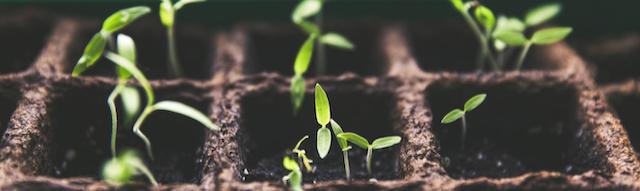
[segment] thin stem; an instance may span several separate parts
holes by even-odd
[[[465,20],[477,38],[479,42],[480,46],[480,50],[481,54],[486,56],[491,64],[492,67],[494,71],[498,71],[499,69],[497,63],[494,58],[490,55],[488,39],[485,36],[481,31],[479,27],[474,21],[472,17],[466,12],[461,12],[462,15]],[[478,60],[483,61],[483,60],[478,59]],[[477,64],[475,65],[479,65],[481,64]]]
[[[139,117],[136,121],[133,127],[133,132],[142,139],[145,144],[147,152],[147,153],[152,161],[154,159],[150,142],[148,138],[142,133],[140,128],[144,121],[147,117],[150,114],[154,111],[152,106],[147,106]]]
[[[345,172],[347,180],[351,179],[350,178],[350,168],[348,156],[348,151],[343,151],[343,157]]]
[[[486,51],[481,46],[480,49],[478,52],[476,63],[477,67],[476,71],[482,71],[484,68],[484,66],[487,55]],[[484,38],[488,40],[490,38],[491,30],[485,30],[485,33]]]
[[[116,109],[115,100],[125,87],[125,82],[124,84],[122,80],[115,88],[111,93],[108,98],[107,101],[111,114],[112,123],[111,140],[111,147],[112,157],[115,158],[116,156],[116,141],[117,129],[118,125],[117,118],[118,118]]]
[[[464,114],[462,117],[462,128],[461,145],[461,149],[464,150],[464,148],[466,137],[467,127],[466,122],[466,118]]]
[[[178,77],[182,76],[182,70],[181,70],[177,54],[176,44],[175,42],[174,27],[172,26],[167,27],[168,48],[169,72],[172,77]]]
[[[519,54],[518,60],[516,64],[515,70],[518,71],[520,70],[527,54],[527,53],[532,45],[531,41],[530,43],[529,41],[523,48],[520,55]]]
[[[157,186],[159,185],[158,183],[151,172],[145,165],[140,162],[141,163],[135,163],[134,166],[146,176],[152,184],[153,186]]]
[[[372,161],[371,162],[372,158],[372,147],[369,147],[367,150],[367,159],[366,157],[367,165],[367,170],[370,176],[372,175],[371,165]]]
[[[318,38],[317,37],[318,41],[316,44],[317,53],[316,60],[317,64],[316,65],[316,76],[320,76],[324,74],[325,74],[327,68],[326,63],[326,55],[325,46],[320,42],[319,41],[320,38]],[[318,29],[318,36],[322,35],[322,31],[323,16],[322,12],[319,12],[315,18],[315,23]]]

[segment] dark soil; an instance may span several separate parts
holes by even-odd
[[[20,15],[16,14],[15,16],[3,17],[0,21],[0,51],[0,73],[16,73],[27,69],[35,60],[46,43],[53,28],[51,18],[46,18],[45,16],[33,11],[29,11]]]
[[[575,105],[575,90],[562,87],[555,87],[544,89],[526,90],[507,84],[496,86],[461,84],[453,85],[444,83],[435,85],[426,91],[430,105],[433,109],[435,126],[440,143],[443,157],[443,165],[450,176],[454,178],[468,178],[483,177],[500,178],[517,176],[529,172],[546,170],[572,174],[581,174],[581,166],[576,166],[572,161],[581,159],[573,158],[576,152],[574,135],[577,127]],[[455,107],[461,107],[467,99],[476,94],[487,92],[487,100],[475,110],[467,114],[468,131],[465,149],[461,149],[461,125],[457,122],[448,125],[440,124],[440,119],[448,112]]]
[[[640,78],[640,58],[637,53],[640,49],[640,37],[636,34],[629,34],[621,36],[604,38],[589,41],[590,44],[580,46],[581,51],[590,62],[597,82],[603,84],[621,82],[627,80]]]
[[[167,79],[171,78],[168,72],[167,45],[166,29],[162,27],[158,18],[143,18],[132,25],[122,30],[120,33],[128,35],[132,37],[136,44],[138,66],[147,77],[151,79]],[[209,30],[202,28],[186,25],[177,24],[175,29],[178,54],[179,61],[183,71],[184,78],[197,79],[208,79],[212,76],[213,54],[215,51],[213,46],[214,42]],[[82,54],[86,45],[96,32],[100,31],[100,23],[95,23],[85,23],[81,32],[73,43],[68,55],[68,59],[67,72],[71,72],[77,61]],[[94,67],[88,70],[85,75],[114,76],[114,65],[107,59],[102,57]],[[108,46],[106,50],[110,50]]]
[[[243,172],[244,180],[249,181],[279,180],[288,173],[282,168],[282,160],[288,149],[292,149],[297,141],[305,135],[311,136],[303,146],[317,167],[317,171],[313,173],[306,173],[304,177],[306,182],[311,182],[344,179],[344,165],[341,152],[334,137],[331,153],[324,159],[320,159],[314,146],[316,141],[315,134],[319,126],[316,121],[313,104],[313,94],[307,94],[302,109],[298,115],[294,116],[292,112],[289,95],[272,92],[263,92],[258,94],[245,97],[242,103],[242,115],[244,119],[241,124],[244,141],[247,149],[245,155],[246,173]],[[381,136],[394,135],[390,118],[392,99],[388,94],[380,93],[373,94],[361,92],[342,92],[328,91],[332,112],[332,117],[339,123],[345,131],[356,132],[371,140]],[[398,167],[398,147],[374,152],[373,170],[375,173],[372,178],[383,179],[394,179],[399,177],[400,173]],[[359,179],[369,179],[364,162],[366,153],[355,147],[350,153],[351,170],[354,178]]]

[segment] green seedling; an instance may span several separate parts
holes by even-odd
[[[141,174],[147,177],[147,178],[154,186],[158,186],[158,183],[155,179],[151,172],[140,158],[138,154],[133,151],[129,150],[122,153],[117,157],[111,159],[104,165],[102,173],[103,179],[108,183],[117,186],[119,186],[130,183],[134,177]]]
[[[345,175],[347,179],[350,179],[350,167],[349,163],[348,152],[351,148],[352,147],[348,145],[347,140],[337,137],[338,134],[343,133],[343,129],[341,127],[337,122],[332,119],[331,118],[330,122],[333,132],[337,139],[340,147],[343,153],[343,159],[345,171]]]
[[[290,173],[282,178],[282,180],[285,184],[289,183],[290,189],[296,191],[301,191],[303,190],[302,185],[302,179],[303,181],[302,173],[298,164],[296,161],[290,158],[285,156],[283,160],[283,165],[286,169],[290,171]]]
[[[294,64],[294,75],[291,80],[291,89],[292,99],[294,114],[298,111],[304,98],[305,87],[303,74],[304,75],[309,67],[315,46],[317,47],[316,66],[316,72],[318,76],[324,74],[326,69],[325,57],[325,50],[324,45],[328,45],[339,49],[352,50],[356,47],[346,38],[338,33],[332,32],[323,33],[321,25],[322,25],[322,9],[324,0],[302,0],[294,10],[291,17],[293,22],[309,35],[308,39],[303,44],[299,51]],[[315,16],[315,23],[306,20]]]
[[[316,84],[315,89],[315,107],[316,117],[318,124],[322,127],[317,130],[317,150],[320,158],[325,158],[328,153],[329,153],[331,145],[331,132],[326,126],[330,123],[331,117],[330,107],[327,95],[326,93],[319,84]]]
[[[373,143],[369,143],[369,141],[363,137],[355,133],[349,132],[344,132],[346,133],[341,133],[336,136],[347,141],[363,149],[367,150],[366,164],[369,175],[372,175],[371,167],[373,150],[377,150],[387,148],[397,144],[401,142],[401,137],[397,136],[392,136],[382,137],[374,140]]]
[[[139,117],[136,120],[133,126],[133,132],[142,139],[146,146],[147,151],[150,157],[153,158],[151,143],[141,130],[141,126],[146,118],[155,111],[169,111],[189,117],[199,122],[211,130],[219,130],[220,128],[211,122],[208,117],[197,110],[191,107],[176,101],[161,101],[155,104],[155,96],[151,86],[145,75],[138,69],[131,58],[135,58],[135,53],[130,51],[125,51],[125,54],[121,55],[110,52],[105,52],[105,57],[117,65],[122,72],[126,71],[126,74],[134,77],[139,82],[147,97],[147,102]],[[75,65],[78,67],[85,67],[83,66]],[[80,75],[83,70],[76,75]],[[115,135],[111,137],[114,139]]]
[[[570,27],[554,27],[540,30],[533,33],[532,37],[530,38],[525,37],[524,33],[519,32],[507,31],[502,31],[494,35],[495,38],[500,40],[510,46],[519,46],[523,47],[519,55],[516,63],[515,70],[520,70],[527,54],[529,50],[532,45],[545,45],[552,44],[564,39],[574,30]]]
[[[486,98],[487,94],[478,94],[469,99],[465,102],[463,110],[459,109],[455,109],[451,111],[442,118],[441,123],[444,124],[448,124],[456,121],[461,118],[462,124],[462,129],[461,148],[465,149],[464,148],[466,136],[467,127],[466,120],[466,116],[465,118],[466,113],[471,111],[478,107],[479,105],[483,103]]]
[[[180,66],[178,57],[177,53],[177,49],[175,39],[174,27],[175,19],[175,14],[185,6],[189,4],[196,3],[204,2],[207,0],[180,0],[174,4],[172,4],[171,0],[162,0],[159,11],[160,18],[162,23],[167,31],[168,52],[167,52],[169,64],[168,68],[171,73],[172,77],[180,77],[182,74],[182,70]]]
[[[93,37],[89,43],[85,48],[84,53],[78,61],[72,72],[72,76],[78,76],[88,68],[90,67],[101,57],[108,42],[112,42],[112,34],[117,32],[123,28],[134,22],[134,21],[150,12],[150,8],[142,6],[138,6],[120,10],[116,12],[107,18],[103,23],[101,30],[96,34]]]
[[[492,11],[488,8],[482,5],[478,5],[478,1],[472,1],[464,3],[463,0],[450,0],[454,7],[463,17],[465,21],[471,29],[479,43],[479,50],[476,62],[477,69],[481,71],[484,66],[485,60],[489,61],[494,71],[495,70],[499,70],[498,65],[494,58],[491,55],[489,43],[489,35],[495,24],[495,17]],[[476,7],[474,14],[478,22],[475,21],[473,16],[468,12],[474,7]],[[480,23],[484,28],[484,32],[481,28]]]
[[[313,166],[312,168],[311,164],[313,161],[308,158],[304,149],[300,149],[301,144],[307,139],[309,138],[308,134],[307,136],[305,136],[300,140],[298,142],[292,151],[297,157],[299,163],[303,164],[303,165],[309,173],[313,171]]]

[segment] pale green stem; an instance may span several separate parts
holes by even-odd
[[[152,148],[149,139],[142,132],[140,128],[144,121],[148,116],[150,114],[154,111],[153,107],[147,106],[139,117],[136,121],[133,127],[133,132],[142,139],[145,144],[147,152],[147,153],[152,161],[154,159],[152,151]]]
[[[116,156],[116,141],[117,129],[118,125],[117,118],[118,118],[116,109],[115,100],[117,97],[122,91],[125,88],[126,84],[121,81],[115,88],[109,96],[107,100],[108,105],[111,113],[112,124],[111,139],[111,147],[112,157],[115,158]]]
[[[523,48],[520,55],[519,54],[518,60],[516,64],[515,70],[518,71],[520,70],[527,54],[527,53],[532,45],[531,41],[530,43],[529,41]]]
[[[159,185],[158,183],[149,169],[143,164],[137,164],[137,162],[134,166],[146,176],[152,184],[153,186],[157,186]]]
[[[343,151],[343,158],[345,170],[345,172],[347,180],[351,179],[350,178],[350,168],[348,156],[348,151]]]
[[[466,118],[464,114],[462,117],[462,128],[461,145],[461,149],[464,150],[465,143],[466,137],[467,127],[466,122]]]
[[[324,75],[327,69],[326,60],[326,54],[325,47],[319,40],[321,38],[316,38],[318,39],[317,43],[316,44],[317,53],[316,60],[317,64],[316,65],[316,76],[319,76]],[[318,28],[318,36],[321,36],[323,32],[322,27],[323,19],[322,12],[319,12],[315,18],[315,23]]]
[[[168,49],[168,58],[169,64],[168,68],[169,70],[169,74],[173,77],[178,77],[182,76],[182,71],[179,62],[177,54],[177,51],[175,39],[174,29],[173,25],[167,27]]]
[[[367,165],[367,170],[370,176],[372,176],[371,163],[372,163],[371,159],[372,161],[372,148],[370,145],[369,148],[367,150],[367,159],[366,157]]]
[[[494,71],[498,71],[499,69],[497,64],[494,58],[490,55],[488,39],[485,36],[481,31],[479,27],[474,21],[472,17],[466,12],[461,12],[465,20],[477,38],[479,42],[481,55],[485,55],[488,59]],[[478,60],[478,61],[482,62],[485,60],[479,59]],[[479,66],[481,64],[475,64]]]

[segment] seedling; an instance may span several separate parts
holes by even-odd
[[[219,130],[219,127],[212,123],[206,115],[191,107],[175,101],[161,101],[155,104],[155,96],[151,86],[145,75],[138,69],[133,61],[136,59],[129,59],[131,58],[135,58],[135,51],[124,51],[125,54],[120,55],[110,52],[106,52],[105,57],[117,65],[122,70],[118,70],[120,76],[124,75],[119,72],[126,72],[124,76],[132,75],[140,84],[145,92],[147,99],[146,105],[142,112],[133,125],[133,132],[142,139],[146,146],[147,151],[150,157],[153,159],[152,148],[149,140],[143,132],[142,134],[141,127],[144,121],[149,115],[155,111],[163,111],[161,110],[177,113],[189,117],[199,122],[211,130]],[[112,135],[112,145],[114,140],[116,135]],[[81,65],[76,65],[75,72],[77,67],[86,67]],[[85,68],[75,75],[80,75]],[[111,106],[112,110],[112,116],[115,110]],[[110,105],[113,105],[110,100]]]
[[[331,118],[330,105],[326,93],[319,84],[316,84],[315,89],[315,105],[316,117],[318,124],[322,127],[317,130],[317,148],[320,158],[325,158],[330,150],[331,142],[331,134],[330,130],[326,127],[329,123]]]
[[[343,153],[343,159],[345,171],[345,175],[347,179],[350,179],[350,167],[349,163],[348,152],[351,148],[352,147],[348,145],[346,140],[341,138],[337,137],[338,134],[343,133],[343,130],[339,124],[332,119],[330,121],[333,132],[337,139],[340,147]]]
[[[461,148],[464,149],[467,128],[466,121],[466,116],[465,118],[466,113],[471,111],[478,107],[479,105],[483,103],[486,98],[487,94],[478,94],[469,99],[465,102],[463,110],[459,109],[455,109],[451,111],[442,118],[441,123],[444,124],[448,124],[454,122],[459,119],[461,119],[462,123],[462,129]]]
[[[477,69],[481,71],[484,66],[485,60],[488,59],[494,71],[495,70],[499,70],[497,63],[491,55],[489,43],[489,35],[494,26],[495,22],[495,17],[492,11],[488,8],[482,5],[478,5],[478,1],[472,1],[464,3],[463,0],[450,0],[454,7],[463,17],[468,25],[472,30],[478,41],[479,45],[479,50],[476,62]],[[472,7],[477,7],[477,8],[474,14],[478,22],[474,21],[474,19],[469,12]],[[479,23],[485,28],[484,33],[481,29]]]
[[[309,172],[313,171],[313,166],[312,168],[311,164],[313,161],[308,158],[304,149],[300,149],[300,146],[304,141],[310,137],[307,135],[300,140],[298,142],[292,151],[297,157],[299,163],[303,164],[303,165],[306,169]]]
[[[302,173],[298,164],[296,161],[290,158],[285,156],[283,160],[283,165],[286,169],[290,171],[290,173],[282,178],[282,180],[285,184],[289,182],[290,189],[296,191],[301,191],[303,190],[302,185]]]
[[[299,109],[304,98],[305,87],[303,75],[305,74],[308,69],[314,49],[313,47],[317,45],[318,56],[316,56],[316,73],[318,76],[324,74],[326,69],[324,45],[328,45],[336,48],[348,50],[353,50],[355,47],[348,39],[338,33],[332,32],[323,33],[321,25],[322,25],[322,9],[324,0],[302,0],[297,6],[292,14],[292,21],[308,34],[309,36],[300,49],[294,63],[294,76],[291,80],[291,90],[294,113],[296,113]],[[315,23],[307,21],[307,19],[315,16],[316,20]]]
[[[336,136],[347,141],[363,149],[367,150],[367,156],[366,160],[367,166],[367,170],[370,176],[372,175],[371,165],[372,161],[372,154],[373,150],[377,150],[387,148],[397,144],[401,142],[401,137],[397,136],[391,136],[383,137],[376,139],[370,144],[368,140],[361,136],[355,133],[351,132],[344,132],[346,133],[341,133]]]
[[[205,2],[207,0],[180,0],[174,4],[172,4],[171,0],[162,0],[159,11],[160,16],[162,24],[164,25],[167,31],[168,52],[167,52],[169,64],[169,70],[173,77],[178,77],[182,75],[182,71],[179,62],[176,45],[174,32],[175,14],[186,5],[193,3]]]
[[[104,180],[108,183],[116,186],[120,186],[131,182],[132,178],[138,175],[143,174],[154,186],[158,186],[158,183],[155,179],[151,172],[140,158],[138,154],[134,151],[128,150],[118,156],[111,159],[107,162],[103,168],[102,175]]]
[[[496,39],[498,39],[510,46],[519,46],[523,47],[519,55],[516,63],[515,70],[520,70],[520,69],[529,50],[532,45],[546,45],[550,44],[555,43],[565,38],[574,30],[570,27],[554,27],[540,30],[535,32],[530,39],[526,38],[524,34],[520,32],[506,31],[502,31],[494,35]]]

